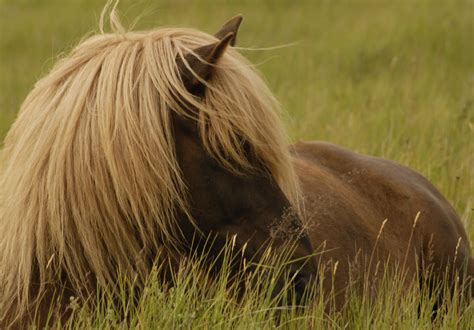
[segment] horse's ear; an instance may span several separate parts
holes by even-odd
[[[238,15],[228,20],[215,35],[215,37],[221,40],[229,33],[233,33],[233,37],[229,44],[232,46],[236,45],[235,44],[238,30],[243,19],[242,15]]]
[[[178,58],[177,63],[184,86],[189,92],[197,96],[203,95],[205,84],[202,82],[209,80],[212,74],[215,69],[215,65],[223,55],[226,49],[233,39],[235,40],[234,33],[229,31],[220,41],[194,49],[192,53],[187,54],[184,61],[180,58]]]

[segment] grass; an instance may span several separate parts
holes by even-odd
[[[324,295],[321,289],[317,288],[307,294],[298,305],[291,297],[291,287],[275,296],[275,279],[284,275],[284,267],[290,260],[291,248],[283,249],[276,253],[265,253],[262,259],[248,261],[247,268],[253,271],[241,272],[236,276],[231,271],[232,257],[241,254],[230,242],[222,251],[223,260],[216,275],[211,273],[207,266],[203,271],[202,264],[208,264],[203,257],[194,256],[181,267],[174,277],[175,286],[171,288],[161,281],[160,268],[154,268],[147,285],[139,301],[135,303],[129,297],[126,285],[120,284],[122,298],[118,304],[112,305],[101,299],[92,311],[78,305],[72,304],[73,314],[68,323],[52,326],[58,329],[77,329],[100,328],[186,329],[253,329],[257,328],[310,329],[426,329],[430,328],[461,329],[469,329],[474,323],[473,304],[468,302],[465,298],[446,300],[440,308],[436,319],[432,320],[432,309],[437,298],[427,290],[419,290],[417,286],[402,290],[402,281],[401,272],[394,274],[386,272],[380,280],[375,300],[366,299],[370,290],[373,294],[374,289],[367,286],[361,291],[354,288],[348,295],[348,306],[341,312],[333,312],[325,313],[325,308],[333,295]],[[449,295],[449,287],[436,288]],[[279,301],[290,301],[290,304],[278,304]]]
[[[168,329],[186,328],[191,329],[257,329],[277,328],[290,329],[439,329],[469,329],[474,323],[474,312],[466,300],[448,300],[440,308],[436,319],[432,320],[432,308],[436,299],[426,290],[421,291],[416,287],[401,291],[402,278],[386,273],[379,284],[379,289],[375,300],[364,299],[369,291],[350,291],[347,308],[339,313],[333,312],[325,315],[325,307],[329,298],[324,296],[318,289],[309,293],[299,305],[295,303],[279,305],[276,301],[286,301],[290,298],[285,291],[276,296],[271,296],[275,286],[272,280],[283,273],[283,266],[287,259],[281,254],[266,259],[265,264],[273,267],[257,265],[253,273],[238,276],[250,289],[244,290],[234,282],[229,285],[230,272],[229,267],[231,258],[227,258],[216,277],[204,272],[200,266],[204,262],[198,258],[182,267],[175,277],[176,286],[169,288],[160,281],[159,269],[154,269],[140,301],[136,304],[127,298],[126,290],[122,292],[123,299],[116,305],[107,305],[106,300],[101,299],[98,306],[91,311],[73,304],[73,314],[68,323],[52,327],[59,329],[119,328]],[[229,244],[223,252],[229,257],[233,248]],[[448,292],[446,287],[437,289]]]
[[[239,46],[253,48],[293,44],[288,47],[264,51],[242,50],[261,70],[286,111],[285,119],[292,140],[327,140],[361,152],[392,159],[416,169],[432,181],[451,202],[461,216],[472,243],[474,238],[473,208],[474,126],[474,2],[470,0],[432,1],[349,0],[345,1],[213,1],[209,0],[148,2],[127,0],[122,2],[120,8],[126,23],[132,23],[136,17],[141,16],[137,29],[168,25],[193,26],[208,32],[215,31],[225,19],[241,12],[245,17],[238,39]],[[281,325],[285,328],[301,327],[326,328],[396,328],[431,327],[428,314],[416,315],[419,293],[411,292],[399,298],[400,303],[393,304],[396,287],[387,288],[373,306],[368,303],[361,304],[356,295],[345,314],[323,319],[321,305],[316,304],[313,311],[280,310],[257,294],[246,296],[238,306],[218,285],[203,293],[197,276],[188,276],[194,272],[182,270],[183,283],[167,294],[153,281],[151,298],[131,316],[132,325],[170,327],[266,328]],[[97,29],[98,17],[104,2],[95,0],[46,1],[36,0],[0,0],[0,139],[4,137],[16,114],[22,101],[37,79],[46,73],[60,52],[66,52],[87,33]],[[474,324],[473,304],[460,318],[455,308],[450,308],[437,326],[447,328],[466,328]],[[90,316],[85,316],[75,325],[110,327],[122,326],[113,312],[100,314],[92,322]]]

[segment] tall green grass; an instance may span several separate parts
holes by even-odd
[[[315,286],[304,295],[302,301],[297,302],[292,294],[291,279],[287,277],[286,291],[276,290],[276,279],[285,277],[285,266],[290,262],[291,248],[274,251],[265,251],[261,259],[249,261],[246,265],[251,271],[243,270],[236,274],[232,271],[232,265],[240,251],[230,241],[222,251],[223,259],[216,272],[209,271],[207,258],[195,255],[182,264],[174,276],[174,286],[169,286],[160,275],[161,265],[154,268],[139,301],[134,301],[128,291],[129,286],[120,284],[122,297],[117,304],[108,303],[108,299],[99,299],[97,305],[91,310],[74,302],[71,304],[72,316],[66,324],[55,324],[53,328],[64,329],[115,328],[172,329],[180,328],[193,329],[203,328],[232,329],[278,328],[289,329],[427,329],[434,328],[457,329],[469,329],[474,323],[474,305],[468,301],[460,283],[456,283],[456,296],[452,298],[449,286],[437,287],[431,292],[426,284],[421,291],[417,284],[408,287],[404,285],[404,273],[400,271],[390,272],[385,268],[376,287],[371,283],[362,281],[359,285],[354,284],[348,292],[347,307],[341,311],[327,309],[334,297],[334,292],[324,292],[320,286]],[[442,293],[446,298],[438,308],[437,317],[433,318],[433,307],[437,301],[438,293]],[[331,268],[329,273],[334,274],[335,269]],[[326,280],[331,280],[331,274]],[[320,276],[319,281],[325,280]]]
[[[167,25],[193,26],[208,32],[215,31],[223,21],[237,13],[245,15],[237,45],[248,48],[241,51],[258,65],[286,112],[285,119],[291,137],[294,141],[315,139],[328,140],[361,152],[390,158],[414,168],[430,179],[452,203],[462,218],[472,243],[474,236],[473,208],[474,130],[474,4],[472,0],[431,1],[424,0],[376,1],[363,0],[329,1],[210,1],[135,1],[122,1],[119,8],[127,24],[142,16],[135,28],[141,29]],[[172,327],[265,328],[279,325],[285,328],[395,328],[432,327],[427,303],[418,318],[417,304],[428,299],[418,292],[402,292],[393,281],[388,281],[376,302],[361,301],[355,293],[351,305],[344,313],[323,318],[321,299],[316,297],[312,309],[282,309],[263,299],[265,295],[249,294],[238,304],[222,286],[217,285],[203,291],[199,277],[191,270],[183,268],[178,285],[166,293],[158,281],[150,281],[149,296],[135,308],[129,324],[144,327]],[[43,1],[39,0],[0,0],[0,139],[4,137],[16,114],[22,101],[37,79],[47,72],[60,53],[66,52],[86,34],[97,29],[98,17],[104,2],[96,0]],[[92,326],[109,327],[123,326],[115,312],[106,308],[77,318],[74,327]],[[461,317],[457,307],[449,306],[443,318],[437,319],[437,326],[447,328],[466,328],[474,325],[472,305]],[[290,45],[282,48],[260,51],[256,48]]]

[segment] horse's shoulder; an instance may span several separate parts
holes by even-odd
[[[395,207],[401,203],[407,203],[424,209],[428,212],[449,214],[449,217],[457,218],[453,209],[444,197],[431,182],[418,172],[406,166],[384,158],[364,155],[330,143],[317,141],[313,142],[300,142],[290,147],[301,175],[307,175],[302,168],[318,168],[323,175],[328,175],[350,189],[356,194],[364,195],[374,202],[382,201],[386,204]]]
[[[412,169],[396,162],[380,157],[371,156],[365,155],[331,143],[322,141],[306,141],[297,143],[289,147],[291,152],[296,160],[311,164],[314,166],[322,166],[335,175],[352,176],[361,176],[366,179],[370,179],[372,185],[385,184],[389,183],[402,186],[409,186],[416,190],[426,190],[438,194],[437,190],[433,186],[424,176]]]
[[[295,160],[296,168],[300,178],[307,181],[309,176],[318,175],[317,181],[330,181],[331,186],[343,187],[353,195],[363,197],[372,203],[384,196],[389,203],[401,202],[427,195],[435,188],[422,176],[409,168],[397,163],[383,158],[364,155],[337,145],[327,142],[311,141],[309,142],[299,142],[291,146],[291,151]]]
[[[408,167],[393,161],[378,157],[364,155],[330,143],[316,141],[312,142],[299,142],[291,146],[290,149],[295,159],[296,170],[302,180],[316,184],[318,180],[329,181],[323,176],[330,176],[333,187],[335,182],[352,192],[356,196],[364,199],[377,208],[388,218],[408,218],[412,222],[417,212],[421,212],[422,225],[428,237],[436,232],[439,237],[443,236],[455,242],[460,237],[467,243],[467,237],[460,220],[455,211],[450,204],[432,183],[419,173]],[[321,173],[311,181],[306,180],[308,176],[314,175],[314,173]],[[446,242],[443,238],[438,240]]]

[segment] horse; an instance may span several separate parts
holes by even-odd
[[[411,170],[389,161],[360,155],[328,143],[307,142],[290,145],[280,118],[278,102],[253,66],[234,47],[242,16],[232,18],[214,35],[187,28],[163,28],[141,32],[125,31],[114,9],[110,13],[111,33],[103,32],[104,12],[101,18],[101,32],[82,41],[44,77],[38,81],[23,103],[16,120],[5,138],[0,175],[0,326],[48,325],[48,311],[53,304],[60,307],[58,319],[68,319],[67,306],[72,296],[83,303],[93,300],[98,287],[114,296],[119,276],[129,280],[138,288],[143,287],[156,259],[164,257],[173,260],[190,253],[196,236],[203,238],[213,234],[219,244],[231,235],[237,247],[243,247],[248,258],[259,257],[263,246],[295,243],[291,258],[297,261],[287,267],[298,283],[294,288],[300,293],[314,285],[322,264],[329,262],[339,263],[334,282],[338,309],[344,305],[344,290],[350,283],[349,260],[376,250],[376,258],[395,264],[403,261],[410,273],[417,273],[419,265],[432,267],[435,275],[451,268],[466,279],[473,275],[474,264],[465,230],[451,206],[428,181]],[[411,221],[417,212],[422,212],[415,229]],[[324,253],[314,254],[320,245],[325,245]],[[327,280],[317,284],[332,290]]]

